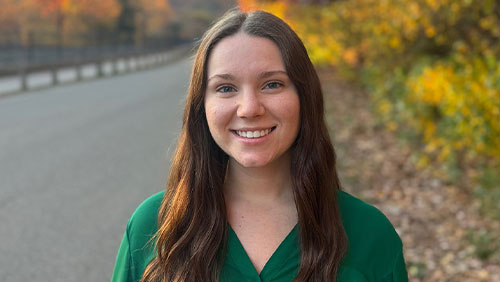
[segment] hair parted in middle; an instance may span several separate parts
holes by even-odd
[[[269,13],[261,11],[246,13],[236,10],[230,10],[204,34],[195,57],[184,113],[182,127],[172,164],[164,198],[158,214],[158,231],[155,236],[157,255],[147,267],[141,281],[217,281],[224,257],[227,237],[227,220],[223,189],[229,156],[220,149],[212,137],[208,127],[204,105],[204,99],[207,83],[207,64],[211,51],[223,39],[239,32],[271,40],[280,50],[287,74],[297,90],[300,104],[300,122],[298,135],[291,149],[291,169],[293,192],[298,215],[301,258],[298,274],[294,281],[335,281],[338,269],[347,247],[347,240],[341,220],[336,195],[337,190],[341,189],[336,170],[336,156],[330,140],[324,117],[323,96],[319,79],[305,48],[298,36],[284,21]]]

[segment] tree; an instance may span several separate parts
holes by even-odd
[[[19,32],[19,17],[18,17],[20,10],[20,6],[18,1],[12,0],[4,0],[2,4],[2,8],[0,10],[0,42],[10,42],[15,41],[14,35]]]
[[[136,46],[143,46],[147,37],[156,37],[165,32],[166,26],[168,26],[173,14],[171,7],[168,1],[164,0],[130,0],[134,10],[134,22],[135,30],[134,39]]]

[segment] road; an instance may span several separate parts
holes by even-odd
[[[185,58],[164,67],[141,72],[67,85],[0,98],[0,280],[5,282],[50,281],[109,281],[117,251],[128,219],[137,206],[150,195],[163,189],[167,177],[169,158],[173,150],[180,126],[184,97],[187,90],[191,61]]]

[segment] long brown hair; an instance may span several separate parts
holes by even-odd
[[[340,217],[336,194],[340,187],[335,166],[335,154],[324,119],[323,96],[319,79],[300,39],[288,25],[274,15],[261,11],[246,13],[233,9],[227,13],[204,34],[196,54],[184,113],[182,129],[174,156],[164,198],[158,216],[159,229],[155,237],[157,254],[145,271],[141,281],[217,281],[225,253],[227,234],[226,208],[222,189],[226,172],[228,157],[217,145],[209,132],[204,109],[204,96],[207,80],[207,62],[211,51],[220,40],[239,32],[272,40],[281,52],[286,70],[299,95],[301,120],[298,136],[291,149],[291,168],[293,191],[298,214],[298,223],[300,232],[301,256],[299,272],[294,281],[335,281],[339,266],[346,249],[347,240]]]

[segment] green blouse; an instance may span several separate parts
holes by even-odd
[[[337,282],[404,282],[408,281],[402,249],[402,243],[390,222],[380,211],[343,191],[339,191],[337,195],[343,224],[348,238],[348,250],[339,269]],[[246,281],[273,282],[291,282],[297,274],[300,261],[299,231],[297,224],[282,242],[265,265],[260,274],[258,274],[233,229],[228,224],[228,237],[226,257],[220,275],[220,282]],[[150,240],[157,230],[157,214],[163,195],[163,191],[152,196],[142,203],[133,214],[129,221],[118,253],[112,278],[112,282],[135,282],[140,280],[146,267],[153,258],[155,251]]]

